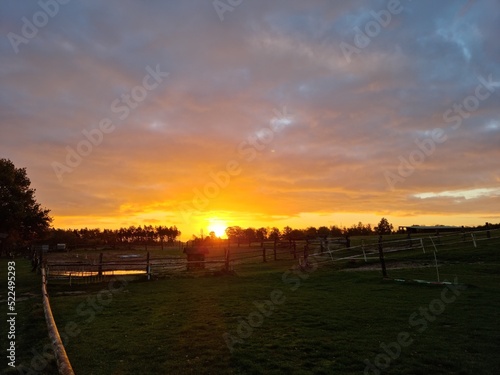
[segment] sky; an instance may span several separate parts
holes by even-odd
[[[281,1],[249,0],[159,1],[108,0],[51,0],[31,1],[3,0],[0,5],[0,157],[12,160],[17,167],[26,167],[40,204],[50,209],[55,228],[116,227],[133,225],[176,225],[186,238],[218,226],[267,227],[349,226],[361,222],[376,225],[382,216],[395,225],[479,225],[500,220],[500,0]]]

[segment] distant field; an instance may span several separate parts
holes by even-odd
[[[50,285],[49,291],[56,322],[62,331],[71,324],[72,330],[66,348],[76,374],[327,374],[374,374],[382,367],[384,374],[496,374],[500,368],[498,353],[500,346],[500,248],[498,241],[483,241],[477,249],[468,245],[459,250],[442,247],[438,252],[440,278],[466,285],[466,289],[455,289],[442,286],[383,281],[376,262],[372,260],[373,270],[361,270],[366,264],[357,260],[323,265],[305,272],[296,269],[297,262],[291,259],[239,265],[234,276],[190,277],[70,286],[65,283]],[[387,255],[389,277],[394,278],[436,280],[432,253],[429,248],[425,254],[420,250]],[[29,347],[28,341],[35,341],[39,347],[45,339],[42,319],[24,316],[24,323],[32,328],[22,330],[22,351]],[[25,315],[39,302],[37,298],[18,303]],[[25,273],[26,289],[39,290],[33,274]],[[397,265],[414,263],[427,266],[400,270]]]

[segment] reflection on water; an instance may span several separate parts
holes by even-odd
[[[98,271],[56,271],[50,270],[50,276],[62,276],[81,277],[85,277],[98,276]],[[103,270],[102,273],[103,276],[129,275],[135,275],[146,274],[146,270]]]

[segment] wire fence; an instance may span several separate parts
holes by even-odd
[[[375,265],[381,269],[384,277],[387,277],[387,268],[393,267],[398,268],[402,267],[413,268],[408,263],[414,262],[414,265],[423,264],[436,267],[438,281],[439,281],[438,260],[459,262],[467,260],[463,254],[474,255],[475,251],[486,243],[498,245],[500,255],[500,229],[491,230],[452,232],[439,235],[423,234],[408,235],[404,238],[394,239],[378,237],[363,239],[361,245],[350,247],[345,249],[329,250],[325,252],[316,252],[309,254],[304,263],[333,264],[345,262],[360,265]]]

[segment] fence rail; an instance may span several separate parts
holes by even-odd
[[[74,373],[57,328],[50,305],[49,298],[46,286],[47,284],[47,279],[45,269],[42,267],[42,294],[44,311],[50,340],[52,344],[53,351],[54,351],[59,372],[62,375],[74,375]]]

